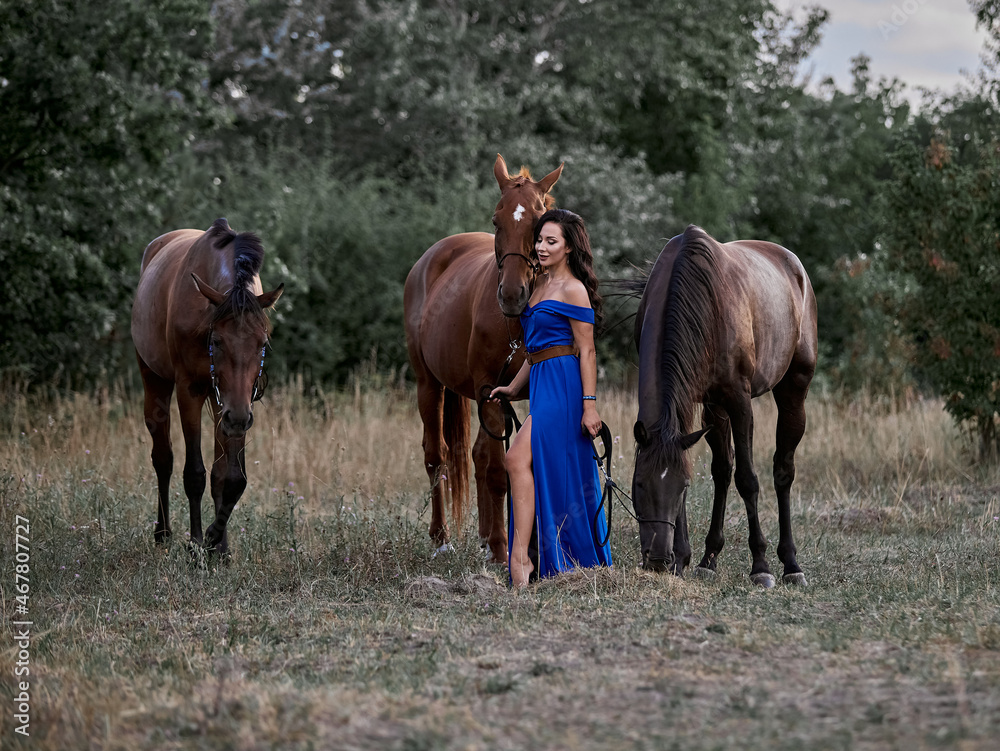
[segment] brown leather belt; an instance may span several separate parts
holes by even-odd
[[[558,345],[533,352],[526,352],[526,358],[531,365],[556,357],[568,355],[579,355],[579,350],[575,343],[571,345]]]

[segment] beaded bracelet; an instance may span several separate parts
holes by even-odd
[[[583,398],[583,400],[592,400],[596,401],[596,396],[592,395],[585,395],[581,398]]]

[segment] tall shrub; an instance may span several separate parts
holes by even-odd
[[[207,6],[194,0],[106,0],[97,11],[91,4],[64,0],[6,0],[0,4],[0,269],[0,372],[38,381],[65,373],[71,383],[95,376],[108,367],[127,341],[127,313],[138,255],[160,226],[156,204],[171,185],[164,172],[172,157],[194,140],[194,131],[209,131],[214,120],[201,81],[204,68],[199,51],[210,35]]]
[[[961,156],[945,132],[939,132],[923,148],[909,141],[900,146],[893,157],[894,177],[886,192],[887,210],[886,246],[890,266],[911,276],[914,286],[901,311],[901,324],[913,341],[915,365],[924,381],[946,399],[946,407],[958,422],[967,424],[979,438],[981,456],[996,455],[1000,414],[1000,203],[1000,142],[995,138],[968,145]]]

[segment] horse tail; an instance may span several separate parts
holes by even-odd
[[[470,453],[471,449],[470,434],[471,409],[469,400],[453,391],[444,389],[443,428],[445,441],[449,449],[449,468],[448,479],[452,504],[451,514],[456,535],[462,529],[464,522],[464,515],[469,496]]]

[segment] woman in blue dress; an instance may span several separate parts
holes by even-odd
[[[529,386],[529,414],[506,456],[512,499],[508,561],[512,587],[526,586],[533,572],[539,577],[548,577],[573,568],[611,565],[610,545],[598,546],[595,540],[607,539],[605,517],[599,513],[601,501],[600,484],[591,441],[602,425],[596,406],[596,357],[593,329],[601,317],[602,300],[598,293],[589,238],[581,218],[572,212],[555,208],[542,215],[535,226],[535,250],[541,271],[526,309],[521,318],[528,358],[508,386],[495,388],[490,396],[502,394],[510,398],[521,392],[526,381]],[[537,535],[537,561],[528,554],[533,528]]]

